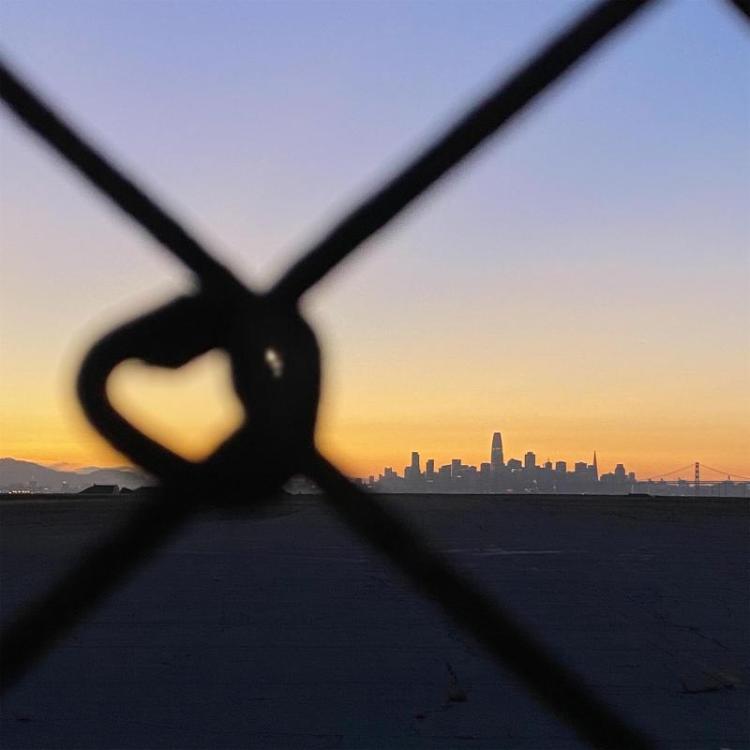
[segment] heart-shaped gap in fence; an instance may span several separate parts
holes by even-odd
[[[111,374],[108,385],[108,392],[114,407],[137,428],[171,450],[189,460],[197,461],[209,456],[222,441],[241,425],[244,419],[243,408],[232,387],[230,358],[222,351],[214,350],[196,358],[177,370],[147,365],[137,360],[129,360],[118,366]]]

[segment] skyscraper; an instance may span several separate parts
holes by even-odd
[[[425,475],[425,479],[430,482],[435,480],[435,464],[434,459],[428,459],[426,462]]]
[[[413,476],[417,477],[421,474],[420,465],[420,457],[418,452],[412,452],[411,457],[411,466],[410,466]]]
[[[492,439],[491,454],[491,464],[494,470],[504,466],[504,461],[501,432],[495,432]]]
[[[461,459],[455,458],[451,460],[451,475],[454,480],[459,479],[461,474]]]
[[[420,457],[418,452],[412,452],[411,457],[411,462],[409,466],[405,467],[404,474],[404,478],[407,482],[407,484],[413,488],[417,487],[419,485],[422,478],[420,467]]]

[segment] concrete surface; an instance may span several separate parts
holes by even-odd
[[[284,499],[276,511],[259,518],[205,513],[67,638],[4,700],[0,744],[9,748],[580,748],[575,737],[489,660],[474,642],[407,586],[399,575],[329,515],[321,498]],[[497,596],[611,704],[665,748],[750,748],[748,555],[749,508],[747,500],[667,498],[392,496],[382,500],[397,508],[457,564]],[[3,621],[50,582],[87,546],[124,518],[136,500],[68,500],[0,502]],[[459,690],[467,700],[449,700]]]

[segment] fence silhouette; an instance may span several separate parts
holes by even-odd
[[[315,335],[298,311],[299,296],[518,113],[589,52],[654,0],[607,0],[589,9],[472,109],[302,255],[267,294],[258,294],[247,288],[129,178],[92,147],[41,100],[6,64],[0,64],[1,98],[18,118],[196,275],[196,290],[119,327],[99,341],[85,357],[78,379],[78,394],[88,419],[114,447],[160,480],[160,487],[119,530],[86,555],[41,598],[22,610],[3,630],[0,642],[0,686],[5,693],[102,599],[137,569],[211,497],[211,505],[253,507],[273,501],[274,493],[294,474],[306,474],[325,491],[324,499],[347,524],[401,569],[419,590],[439,603],[446,613],[466,629],[527,689],[594,748],[652,748],[652,742],[623,720],[515,621],[512,615],[444,561],[428,544],[371,496],[358,489],[315,449],[314,436],[320,385],[320,354]],[[107,377],[119,363],[135,357],[149,364],[175,368],[216,347],[225,350],[231,359],[233,384],[247,414],[243,425],[202,462],[189,462],[140,432],[115,410],[106,394]],[[251,461],[259,481],[251,491],[242,486],[240,472]],[[734,5],[750,18],[748,3],[735,0]]]

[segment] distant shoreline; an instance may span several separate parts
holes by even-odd
[[[427,502],[437,500],[453,500],[457,502],[472,500],[522,501],[532,503],[539,501],[594,501],[601,504],[629,502],[666,505],[667,503],[684,504],[700,504],[747,503],[750,507],[750,499],[739,496],[679,495],[652,495],[636,493],[626,494],[567,493],[376,493],[369,494],[387,502],[397,500],[411,503]],[[113,504],[140,502],[154,495],[156,488],[141,492],[130,492],[118,495],[87,493],[0,493],[0,503],[47,502],[68,502],[109,501]],[[280,496],[286,500],[313,500],[323,497],[323,493],[293,493],[279,492]]]

